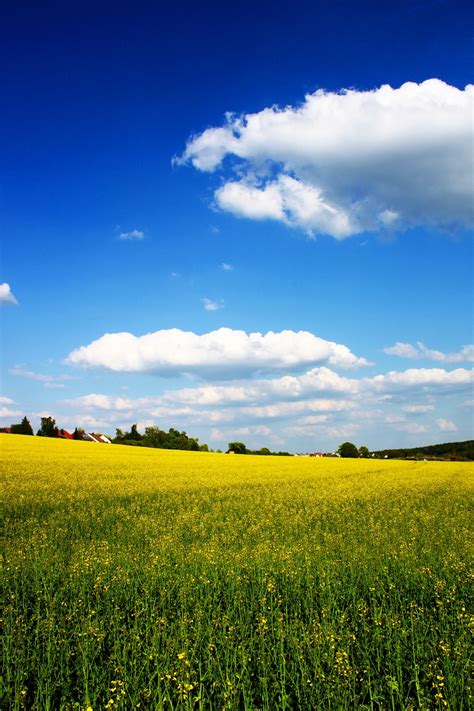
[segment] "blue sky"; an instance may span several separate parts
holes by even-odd
[[[123,7],[108,3],[22,4],[5,11],[2,72],[4,100],[0,203],[3,238],[0,289],[2,332],[1,425],[9,425],[25,413],[37,424],[41,414],[52,414],[63,427],[83,426],[108,432],[133,422],[183,429],[218,448],[238,438],[250,445],[300,450],[331,449],[346,439],[375,448],[472,438],[472,348],[472,300],[472,104],[471,13],[468,2],[324,3],[185,3],[162,10],[154,3],[139,2]]]

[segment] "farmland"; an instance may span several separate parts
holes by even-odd
[[[4,491],[3,644],[2,708],[13,709],[298,709],[469,709],[468,676],[471,572],[469,555],[473,468],[471,463],[408,462],[241,456],[131,448],[0,434]]]

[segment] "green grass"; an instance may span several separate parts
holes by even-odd
[[[472,465],[453,463],[344,461],[168,452],[0,435],[6,493],[4,508],[4,585],[2,708],[9,709],[256,709],[471,709],[468,686],[472,579],[470,564]]]

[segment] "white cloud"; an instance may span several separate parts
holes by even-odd
[[[17,365],[9,370],[9,374],[12,375],[29,379],[34,380],[40,382],[48,382],[52,380],[52,378],[46,375],[37,373],[26,369],[21,366]]]
[[[232,432],[235,436],[242,436],[257,435],[262,436],[271,437],[273,431],[269,427],[262,425],[259,425],[250,427],[246,426],[233,429]]]
[[[136,409],[148,406],[155,401],[150,398],[140,398],[132,399],[126,398],[93,393],[88,395],[64,401],[65,404],[71,405],[75,405],[82,408],[104,410],[112,410],[119,411]]]
[[[428,431],[428,427],[422,424],[410,422],[402,423],[394,426],[394,428],[402,432],[405,432],[409,434],[419,434],[424,433]]]
[[[384,352],[388,355],[394,355],[399,357],[410,358],[418,358],[419,354],[418,350],[412,345],[408,343],[398,342],[393,346],[384,348]]]
[[[12,292],[9,284],[5,282],[0,285],[0,305],[17,305],[18,301]]]
[[[421,392],[444,389],[459,390],[470,388],[474,381],[474,371],[461,368],[456,369],[452,371],[447,371],[441,368],[420,369],[409,369],[402,372],[391,371],[386,374],[377,375],[372,378],[365,381],[373,389],[377,391],[395,391],[415,389]]]
[[[229,263],[223,262],[221,265],[221,266],[224,271],[231,271],[234,269],[233,265]]]
[[[316,225],[319,232],[329,234],[337,238],[344,238],[355,232],[360,231],[348,215],[325,199],[320,189],[303,183],[290,176],[284,175],[262,188],[243,182],[229,182],[216,191],[215,196],[218,206],[240,217],[258,219],[275,219],[291,225],[301,226],[311,234]]]
[[[0,418],[5,418],[10,417],[12,418],[21,416],[21,412],[7,407],[0,407]]]
[[[441,431],[450,432],[452,432],[457,431],[457,427],[455,423],[444,418],[439,418],[437,421],[438,426]]]
[[[64,384],[59,381],[66,381],[74,379],[73,376],[67,374],[58,376],[54,376],[35,372],[27,369],[20,365],[16,365],[8,371],[10,375],[24,378],[43,383],[45,388],[53,389],[56,388],[64,388]]]
[[[270,379],[235,381],[222,385],[206,385],[170,390],[158,396],[133,398],[96,393],[63,401],[63,405],[75,412],[82,412],[88,417],[120,426],[128,426],[132,421],[159,422],[160,426],[183,426],[187,428],[214,428],[224,426],[227,439],[248,433],[265,435],[267,427],[274,437],[286,433],[292,437],[305,436],[314,432],[320,439],[336,438],[338,432],[359,432],[365,441],[374,428],[413,434],[432,431],[433,423],[405,417],[411,414],[426,414],[434,408],[430,405],[412,404],[414,399],[425,394],[428,387],[431,399],[437,398],[437,407],[441,408],[443,396],[449,402],[454,393],[464,391],[472,382],[472,372],[460,369],[449,372],[439,369],[426,370],[422,369],[365,378],[343,377],[326,367],[314,368],[299,376],[286,376]],[[395,400],[387,399],[385,391],[393,392],[397,392]],[[411,403],[401,407],[399,403],[409,396]]]
[[[226,156],[236,157],[238,179],[227,180],[214,194],[219,208],[250,219],[275,219],[311,232],[326,233],[338,239],[363,231],[426,225],[448,229],[474,225],[474,210],[472,196],[472,120],[474,89],[470,84],[462,91],[435,78],[419,83],[408,82],[395,89],[386,85],[372,91],[349,90],[336,93],[319,90],[307,96],[301,106],[283,108],[273,107],[242,116],[228,114],[225,126],[208,129],[189,141],[178,163],[191,163],[197,170],[212,172],[221,166]]]
[[[409,414],[423,414],[435,410],[434,406],[429,404],[423,405],[409,405],[402,407],[403,411]]]
[[[5,405],[9,405],[14,404],[14,400],[13,400],[10,398],[4,396],[0,396],[0,404]]]
[[[119,233],[118,238],[119,240],[123,240],[136,241],[143,240],[145,235],[143,231],[135,229],[128,232],[123,232]]]
[[[310,415],[305,417],[299,418],[297,421],[298,424],[304,426],[310,426],[319,425],[328,421],[328,415]]]
[[[448,363],[465,362],[474,362],[474,345],[471,344],[463,346],[457,353],[446,353],[436,350],[427,348],[422,342],[417,342],[415,346],[408,343],[398,342],[393,346],[384,348],[384,352],[389,355],[394,355],[399,357],[415,359],[425,359]]]
[[[205,310],[210,311],[216,311],[223,308],[224,306],[223,301],[214,301],[208,298],[204,298],[200,300],[203,304]]]
[[[354,355],[347,346],[325,340],[305,331],[298,332],[287,330],[262,334],[258,332],[251,333],[227,328],[221,328],[202,335],[175,329],[163,330],[137,337],[129,333],[106,334],[88,345],[80,347],[69,354],[67,362],[73,365],[85,367],[99,367],[118,372],[145,372],[165,375],[180,373],[197,373],[210,377],[237,377],[241,374],[276,369],[296,369],[319,363],[326,363],[332,367],[351,368],[367,365],[367,361]]]

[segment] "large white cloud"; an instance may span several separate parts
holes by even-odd
[[[222,328],[201,335],[176,329],[162,330],[141,336],[125,333],[106,334],[100,338],[71,352],[67,359],[70,364],[85,367],[98,367],[117,372],[150,373],[165,375],[184,373],[198,373],[204,376],[223,377],[236,377],[240,374],[269,370],[304,368],[317,363],[326,363],[334,367],[351,368],[367,365],[367,360],[354,355],[347,346],[322,339],[309,332],[285,330],[280,332],[253,333],[227,328]]]
[[[17,305],[18,301],[12,292],[9,284],[5,282],[0,284],[0,305]]]
[[[458,352],[452,353],[445,353],[441,351],[427,348],[422,342],[418,342],[414,345],[402,342],[397,342],[393,346],[385,348],[384,352],[389,355],[413,359],[425,359],[448,363],[465,362],[474,362],[474,345],[471,344],[463,346]]]
[[[237,157],[236,175],[224,183],[215,193],[216,202],[221,208],[237,215],[254,219],[274,219],[314,232],[329,234],[338,239],[366,230],[404,228],[416,225],[427,225],[450,229],[474,224],[472,161],[474,86],[469,84],[463,91],[435,78],[418,84],[409,82],[396,89],[386,85],[372,91],[349,90],[337,93],[320,90],[306,96],[301,106],[280,108],[274,106],[253,114],[237,116],[228,113],[225,126],[208,129],[189,141],[178,163],[190,163],[200,171],[214,171],[221,166],[226,156]]]

